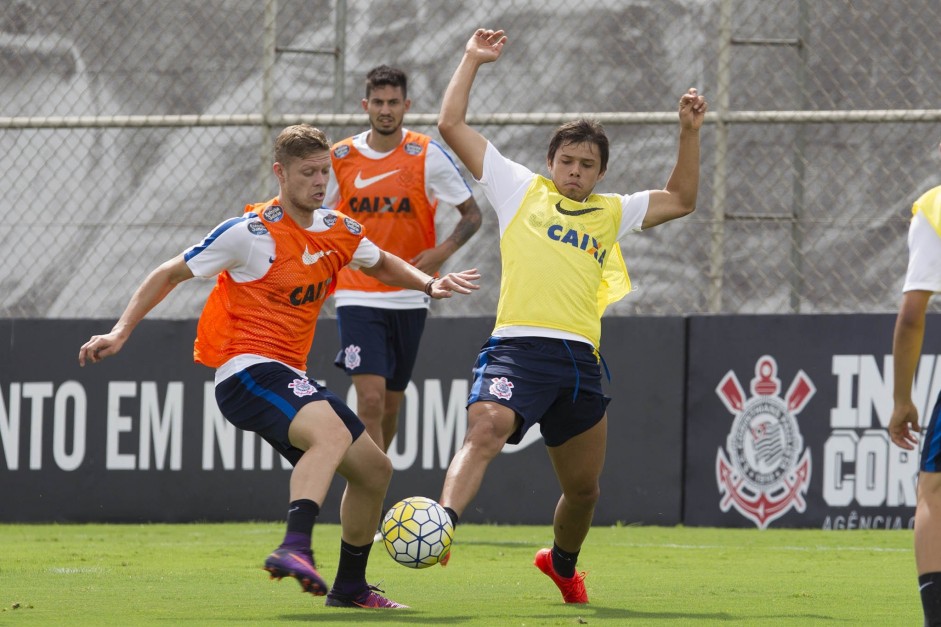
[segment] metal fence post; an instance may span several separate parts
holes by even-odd
[[[271,172],[271,150],[270,146],[271,124],[273,109],[274,71],[276,59],[276,44],[277,0],[266,0],[265,6],[263,32],[262,73],[261,126],[260,162],[258,174],[258,198],[266,198]]]
[[[732,0],[722,0],[720,8],[719,41],[716,93],[715,99],[716,107],[715,115],[716,125],[715,167],[713,177],[713,220],[711,228],[711,239],[708,302],[708,312],[715,313],[722,311],[722,292],[724,265],[725,222],[727,171],[728,129],[725,117],[729,109],[729,95],[732,34]]]

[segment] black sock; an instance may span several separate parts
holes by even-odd
[[[941,572],[932,572],[918,576],[919,587],[925,619],[924,626],[931,627],[941,626]]]
[[[319,514],[320,506],[315,502],[308,499],[299,499],[290,503],[287,519],[287,531],[281,547],[297,550],[310,550],[312,532],[316,518]]]
[[[565,578],[572,578],[575,574],[575,567],[579,552],[571,553],[565,551],[560,548],[554,543],[551,553],[553,568],[558,575]]]
[[[454,510],[449,507],[444,507],[444,509],[451,519],[452,527],[456,528],[458,524],[459,518],[458,514]]]
[[[372,543],[362,546],[354,546],[341,540],[341,547],[336,576],[332,590],[342,595],[355,596],[368,587],[365,574],[370,551],[372,547]]]

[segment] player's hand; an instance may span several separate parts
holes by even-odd
[[[704,97],[699,94],[697,88],[690,88],[686,93],[681,96],[678,107],[681,126],[682,128],[692,130],[698,130],[702,126],[708,105]]]
[[[433,276],[437,274],[443,264],[449,257],[448,251],[439,246],[435,247],[421,251],[416,256],[409,260],[409,263],[429,275]]]
[[[500,56],[503,48],[507,40],[503,30],[482,29],[477,29],[466,45],[465,50],[465,54],[471,57],[479,63],[482,64],[496,61]]]
[[[93,336],[81,347],[78,359],[80,366],[84,367],[86,361],[92,363],[96,363],[107,357],[115,354],[121,350],[126,339],[113,332],[105,335],[97,335]]]
[[[480,275],[477,269],[470,269],[459,272],[449,273],[442,277],[435,280],[432,284],[430,292],[430,296],[435,299],[450,298],[453,293],[468,294],[480,287],[472,282],[480,279]]]
[[[888,430],[891,440],[900,447],[906,450],[914,450],[917,445],[918,437],[914,434],[921,431],[917,410],[913,403],[910,402],[906,403],[896,403],[888,426]]]

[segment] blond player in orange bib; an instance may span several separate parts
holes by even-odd
[[[411,104],[407,90],[407,77],[402,70],[383,65],[368,72],[362,108],[369,115],[370,129],[333,145],[332,162],[335,179],[328,187],[325,205],[346,213],[367,227],[372,242],[431,275],[480,228],[481,215],[471,191],[451,157],[429,136],[403,128],[403,119]],[[430,299],[422,293],[385,284],[360,271],[347,267],[340,272],[335,296],[340,345],[336,365],[350,375],[357,394],[357,411],[371,437],[386,451],[396,433],[400,405],[414,367]],[[434,222],[439,202],[454,206],[461,216],[450,235],[438,243]]]
[[[393,467],[384,453],[365,433],[363,424],[339,398],[307,377],[306,368],[319,311],[336,284],[337,273],[346,266],[356,267],[377,280],[436,298],[471,293],[479,276],[475,269],[451,274],[436,279],[367,240],[363,226],[343,213],[321,208],[331,167],[327,136],[307,124],[284,128],[275,142],[273,170],[279,181],[279,196],[266,202],[247,206],[245,214],[219,224],[199,243],[153,270],[139,287],[110,333],[94,336],[80,348],[79,364],[94,363],[119,352],[138,323],[179,284],[194,277],[218,277],[200,317],[194,351],[195,361],[215,369],[216,400],[224,417],[240,429],[256,432],[293,464],[286,532],[282,544],[269,555],[263,567],[275,578],[289,576],[299,580],[303,590],[325,598],[331,607],[402,608],[366,582],[366,566]],[[335,472],[348,480],[340,506],[341,548],[336,577],[331,587],[317,571],[311,546],[313,527]]]

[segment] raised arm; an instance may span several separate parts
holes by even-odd
[[[648,209],[642,225],[644,229],[690,214],[695,210],[698,191],[700,164],[700,145],[699,134],[707,108],[707,103],[695,88],[691,88],[680,98],[679,105],[680,131],[677,161],[664,189],[651,191]]]
[[[507,40],[502,30],[478,29],[468,41],[462,58],[449,83],[444,96],[438,122],[438,129],[442,137],[476,179],[480,179],[483,172],[483,160],[488,140],[466,123],[466,116],[471,88],[480,65],[498,60]]]
[[[108,334],[92,336],[80,349],[79,358],[79,365],[84,366],[86,362],[96,363],[102,359],[119,352],[138,323],[180,283],[194,276],[184,260],[183,255],[178,256],[164,263],[150,273],[134,293],[120,318]]]

